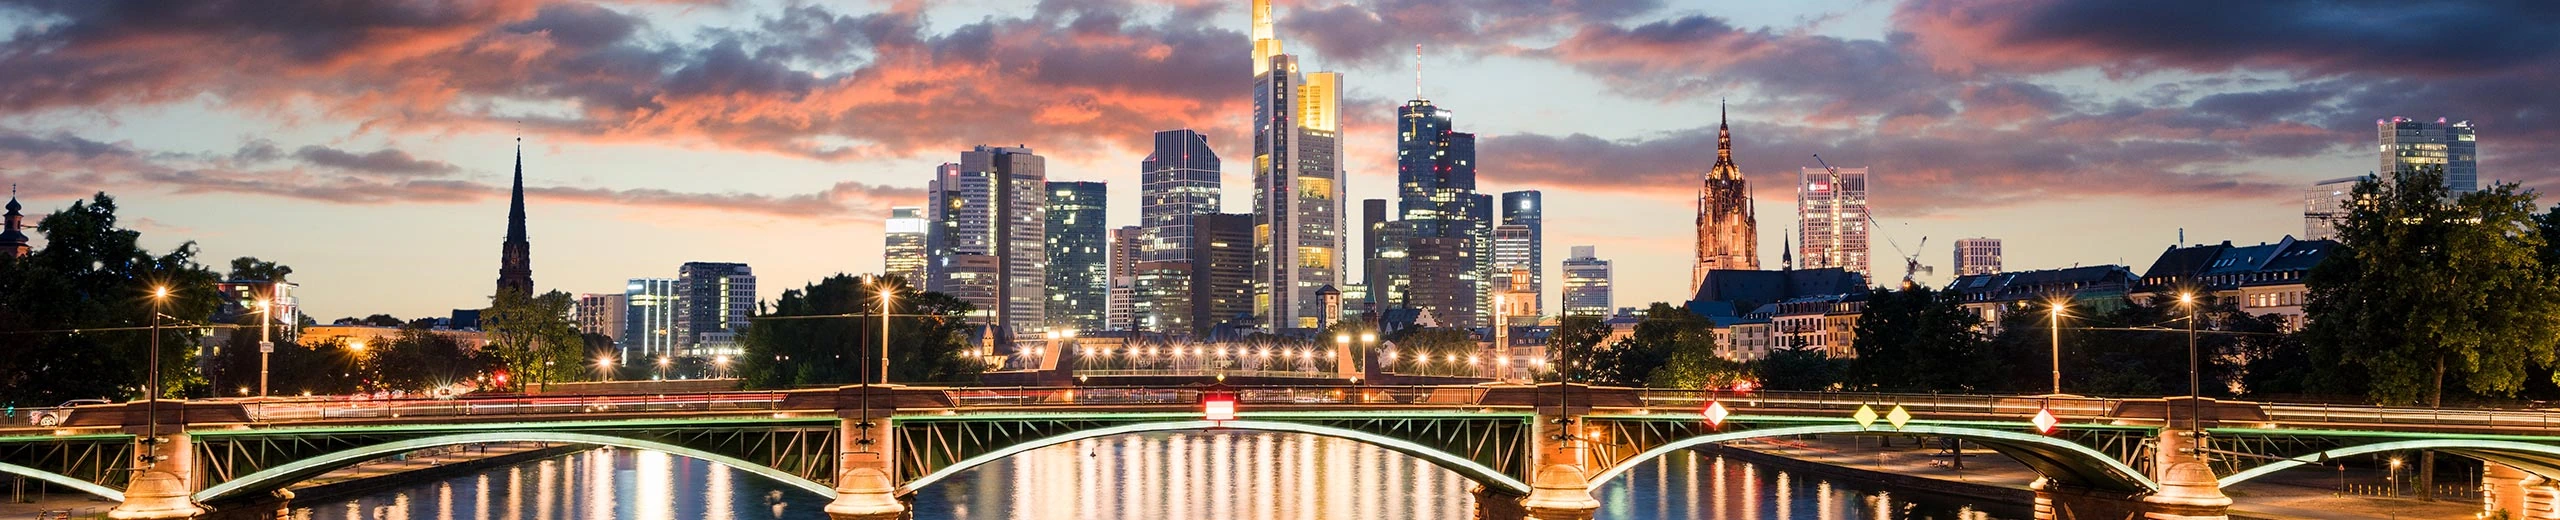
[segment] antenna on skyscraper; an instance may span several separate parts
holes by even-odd
[[[1415,99],[1423,99],[1422,90],[1422,44],[1416,43],[1414,50],[1415,92],[1416,92]]]

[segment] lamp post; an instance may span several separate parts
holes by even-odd
[[[2200,432],[2200,360],[2197,347],[2196,331],[2199,314],[2196,309],[2194,295],[2190,292],[2181,292],[2179,298],[2181,304],[2188,312],[2188,350],[2190,365],[2190,394],[2191,415],[2190,419],[2191,431]]]
[[[157,404],[160,394],[160,349],[162,309],[170,291],[164,286],[154,286],[151,305],[152,322],[147,361],[149,363],[146,405],[147,427],[146,445],[150,446],[150,452],[146,458],[146,465],[155,467],[159,459],[159,453],[157,421]]]
[[[268,396],[269,366],[269,358],[274,349],[274,345],[271,339],[272,312],[273,306],[271,293],[269,298],[258,300],[257,304],[261,318],[261,339],[259,343],[259,354],[260,375],[257,395],[262,398]]]
[[[885,281],[878,286],[881,320],[881,343],[878,378],[882,384],[887,383],[889,367],[890,318],[893,295],[892,288]]]
[[[2049,314],[2049,327],[2051,335],[2052,393],[2056,395],[2062,394],[2061,383],[2061,375],[2059,369],[2059,319],[2066,304],[2065,300],[2052,302]]]

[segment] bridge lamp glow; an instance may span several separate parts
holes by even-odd
[[[1374,343],[1377,339],[1375,332],[1363,332],[1360,337],[1360,341],[1365,344],[1370,343]]]
[[[1231,391],[1207,391],[1200,394],[1205,420],[1214,421],[1230,421],[1236,419],[1237,407],[1237,398],[1235,393]],[[1219,378],[1223,382],[1223,373]]]

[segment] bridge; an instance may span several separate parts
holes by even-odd
[[[899,518],[909,494],[961,472],[1026,451],[1084,439],[1146,432],[1225,429],[1298,433],[1354,440],[1417,457],[1471,479],[1481,519],[1588,519],[1600,505],[1590,493],[1643,462],[1688,448],[1751,439],[1820,434],[1952,438],[1994,449],[2035,469],[2039,519],[2108,518],[2223,519],[2226,487],[2286,469],[2371,452],[2430,450],[2487,461],[2488,504],[2517,517],[2551,517],[2560,498],[2560,412],[2521,410],[2444,410],[2209,401],[1834,393],[1718,393],[1547,384],[1444,386],[930,388],[886,385],[771,392],[346,401],[308,400],[209,400],[93,406],[70,410],[59,425],[0,427],[0,470],[119,501],[114,518],[188,518],[219,509],[270,510],[291,498],[287,486],[331,470],[412,450],[483,442],[538,441],[654,450],[728,465],[836,499],[825,509],[836,519]]]

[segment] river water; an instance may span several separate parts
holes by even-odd
[[[1193,432],[1144,434],[1091,439],[1031,451],[953,476],[916,493],[915,517],[921,520],[1006,519],[1467,519],[1475,507],[1465,478],[1425,461],[1354,441],[1295,434],[1256,432]],[[360,496],[295,504],[289,517],[300,520],[825,520],[822,508],[831,499],[718,464],[648,451],[595,450]],[[1655,520],[1941,519],[1998,520],[2030,518],[2028,507],[1873,488],[1785,472],[1710,455],[1682,453],[1644,464],[1594,492],[1603,505],[1600,519]]]

